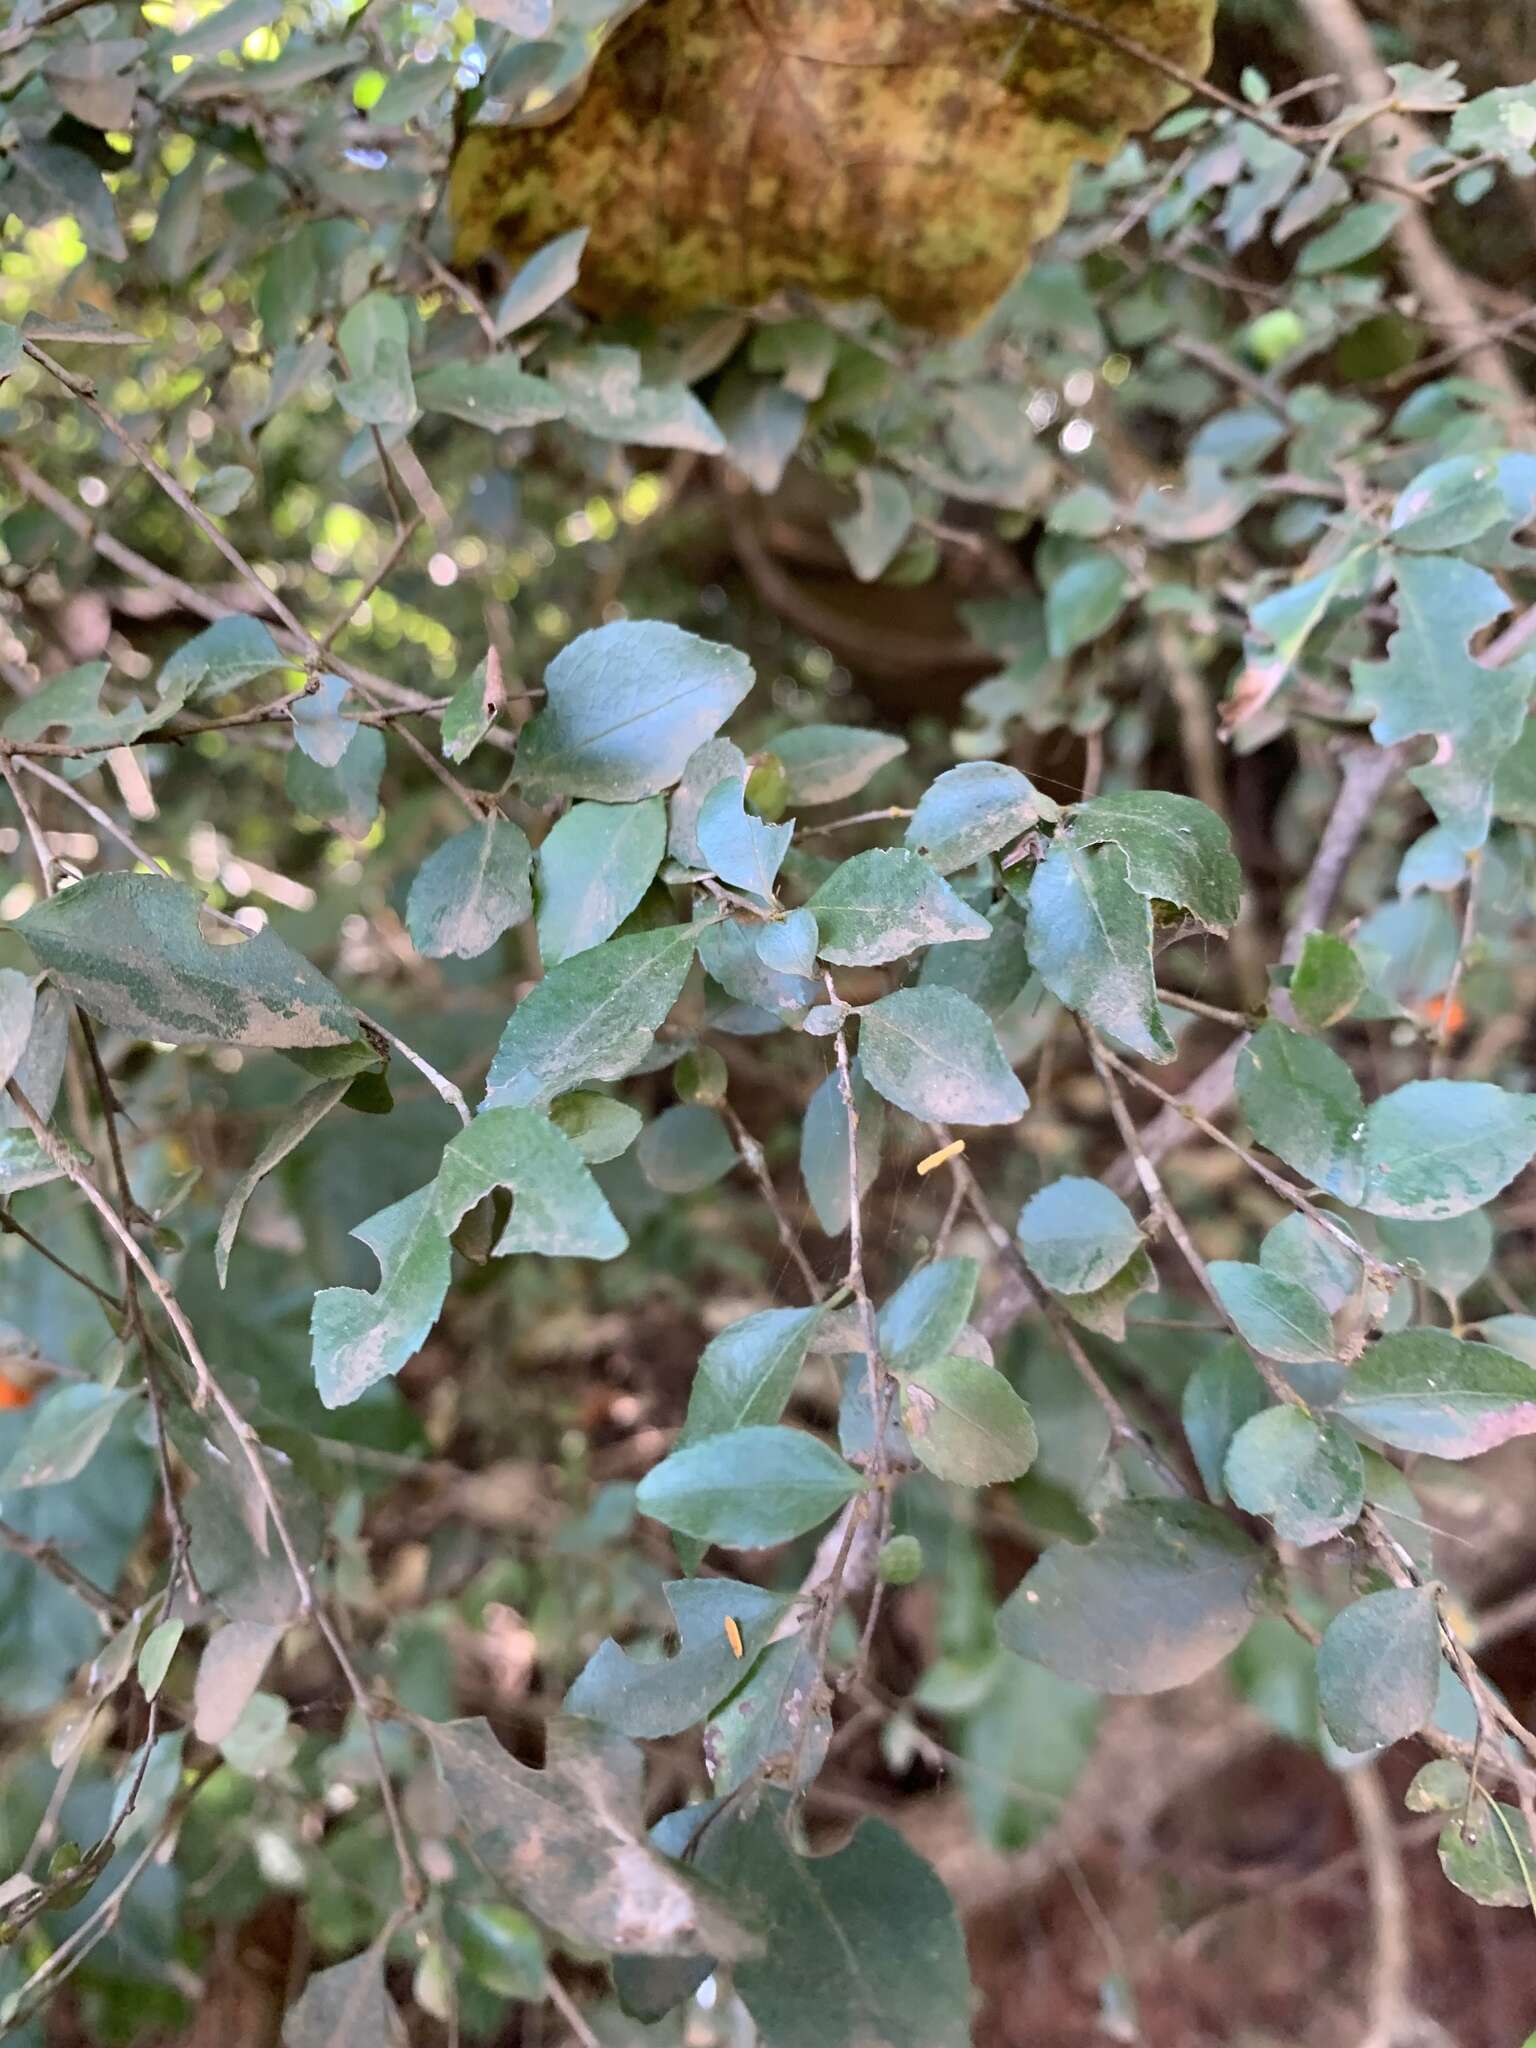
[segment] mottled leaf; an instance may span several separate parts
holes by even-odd
[[[1241,873],[1225,822],[1204,804],[1186,796],[1159,790],[1137,790],[1093,798],[1073,811],[1070,829],[1073,843],[1084,848],[1112,842],[1123,852],[1129,886],[1139,894],[1175,905],[1209,929],[1226,930],[1236,921],[1240,905]]]
[[[523,999],[506,1026],[489,1073],[484,1107],[540,1105],[584,1081],[618,1079],[639,1064],[681,991],[689,969],[697,934],[686,924],[614,939],[559,964]]]
[[[1429,765],[1408,770],[1441,822],[1464,850],[1475,850],[1487,839],[1496,769],[1521,734],[1531,694],[1533,670],[1528,660],[1518,660],[1498,669],[1486,667],[1468,652],[1469,641],[1509,609],[1510,600],[1487,572],[1451,556],[1411,555],[1394,558],[1398,623],[1384,662],[1355,664],[1353,678],[1357,702],[1374,711],[1371,734],[1383,746],[1428,733],[1436,739],[1436,752]]]
[[[1330,1734],[1346,1751],[1366,1752],[1394,1742],[1421,1729],[1434,1713],[1441,1660],[1434,1593],[1421,1587],[1372,1592],[1341,1611],[1329,1624],[1317,1653],[1319,1705]]]
[[[1278,1540],[1304,1547],[1324,1541],[1357,1519],[1364,1503],[1364,1467],[1359,1447],[1341,1424],[1329,1417],[1316,1418],[1295,1405],[1267,1408],[1240,1426],[1228,1450],[1224,1470],[1225,1486],[1236,1506],[1272,1520]]]
[[[860,1057],[864,1077],[880,1096],[919,1119],[975,1125],[1015,1122],[1028,1107],[1028,1097],[1005,1058],[989,1018],[971,999],[946,988],[920,987],[897,990],[861,1012]]]
[[[1270,1020],[1246,1043],[1238,1057],[1236,1080],[1239,1103],[1258,1141],[1319,1188],[1347,1203],[1359,1202],[1365,1183],[1366,1110],[1359,1086],[1347,1064],[1324,1043]]]
[[[841,864],[810,899],[808,906],[818,922],[821,956],[832,963],[869,966],[893,961],[932,943],[989,939],[992,930],[921,857],[908,851],[875,849],[855,856]]]
[[[1327,1310],[1305,1287],[1259,1265],[1233,1261],[1214,1261],[1209,1268],[1210,1279],[1228,1315],[1244,1339],[1263,1356],[1288,1363],[1307,1364],[1335,1359],[1337,1350]]]
[[[908,1440],[920,1462],[940,1479],[967,1486],[981,1486],[1017,1478],[1031,1466],[1039,1445],[1027,1406],[1001,1372],[972,1358],[952,1355],[921,1366],[902,1379],[901,1418]]]
[[[665,802],[657,796],[632,804],[577,803],[556,822],[537,851],[538,932],[540,955],[546,969],[609,938],[634,910],[655,877],[665,851],[667,826]]]
[[[547,1728],[545,1768],[533,1771],[503,1750],[485,1720],[462,1720],[423,1728],[440,1774],[458,1809],[463,1830],[491,1874],[559,1936],[610,1954],[742,1956],[754,1943],[719,1901],[647,1842],[640,1809],[642,1754],[623,1738],[600,1736],[590,1722],[554,1720]]]
[[[1264,1562],[1262,1550],[1215,1509],[1191,1502],[1146,1501],[1121,1504],[1105,1513],[1100,1533],[1088,1545],[1058,1544],[1047,1551],[998,1612],[998,1633],[1006,1648],[1105,1693],[1150,1694],[1189,1683],[1222,1660],[1242,1640],[1253,1618],[1247,1595]]]
[[[1428,1080],[1408,1083],[1370,1105],[1364,1132],[1365,1186],[1359,1205],[1372,1214],[1426,1221],[1455,1217],[1480,1206],[1502,1190],[1536,1156],[1536,1101],[1482,1081]]]
[[[1151,123],[1179,96],[1164,74],[1054,20],[1019,25],[1013,15],[937,8],[898,18],[862,8],[838,11],[796,0],[762,24],[720,0],[664,0],[629,18],[606,42],[585,91],[565,118],[538,127],[468,129],[455,156],[449,193],[460,265],[495,254],[512,263],[563,231],[591,224],[575,298],[602,314],[640,312],[662,321],[704,306],[754,307],[786,291],[826,299],[877,297],[903,322],[950,331],[971,326],[1021,270],[1031,246],[1059,222],[1074,163],[1109,159],[1127,131]],[[1184,69],[1204,69],[1211,14],[1207,0],[1134,0],[1117,13],[1116,28]]]
[[[1398,1449],[1463,1460],[1517,1437],[1536,1433],[1536,1368],[1488,1344],[1472,1343],[1443,1330],[1417,1329],[1383,1336],[1347,1376],[1333,1406],[1347,1422]]]
[[[347,1961],[314,1973],[283,2023],[283,2048],[405,2048],[407,2030],[385,1984],[385,1950],[377,1946]]]
[[[229,943],[213,944],[203,935],[200,898],[192,888],[162,876],[121,872],[92,876],[32,908],[16,925],[56,982],[97,1019],[139,1037],[178,1043],[212,1040],[258,1047],[324,1047],[354,1043],[363,1036],[357,1018],[331,983],[268,929],[241,937],[226,926],[216,928]]]
[[[426,860],[412,882],[407,903],[407,925],[416,948],[427,958],[475,958],[485,953],[504,933],[532,915],[531,848],[519,825],[494,814],[445,842]]]

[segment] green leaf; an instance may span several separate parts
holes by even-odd
[[[562,794],[625,803],[658,792],[678,780],[691,754],[713,734],[752,689],[753,671],[746,655],[660,622],[619,621],[582,634],[559,653],[545,672],[546,704],[522,730],[517,765],[524,794],[537,803]]]
[[[551,1256],[610,1259],[626,1250],[628,1239],[575,1145],[545,1117],[527,1108],[497,1108],[484,1111],[445,1148],[433,1190],[439,1227],[450,1235],[474,1207],[496,1189],[504,1188],[513,1196],[512,1211],[490,1254],[497,1257],[530,1252]]]
[[[686,981],[696,937],[693,926],[679,925],[608,941],[559,964],[525,997],[506,1025],[489,1073],[484,1107],[540,1105],[584,1081],[616,1079],[632,1070],[646,1054]]]
[[[172,710],[199,699],[214,699],[288,663],[264,622],[243,614],[219,620],[186,642],[168,659],[157,680],[157,693]]]
[[[227,926],[216,928],[227,943],[210,943],[201,929],[202,901],[191,887],[157,875],[112,873],[89,877],[31,910],[15,924],[57,984],[99,1020],[136,1036],[175,1044],[211,1040],[257,1047],[322,1047],[356,1043],[363,1036],[357,1017],[329,981],[267,928],[254,935],[237,935]]]
[[[1236,920],[1240,907],[1242,877],[1225,822],[1204,804],[1185,796],[1158,790],[1139,790],[1098,797],[1082,804],[1072,814],[1070,830],[1074,845],[1086,848],[1111,842],[1122,850],[1129,886],[1139,894],[1178,906],[1208,929],[1227,930]]]
[[[1469,653],[1469,641],[1511,608],[1506,594],[1486,572],[1454,557],[1426,555],[1394,558],[1398,628],[1390,638],[1385,662],[1357,663],[1352,672],[1357,703],[1375,712],[1370,733],[1384,747],[1426,733],[1436,738],[1435,758],[1408,773],[1463,851],[1477,850],[1488,836],[1496,768],[1521,735],[1536,673],[1528,659],[1489,669]]]
[[[628,445],[674,448],[712,456],[726,453],[726,442],[717,425],[684,382],[643,385],[641,358],[635,350],[618,345],[563,349],[547,358],[547,375],[565,399],[567,415],[573,426],[600,439]]]
[[[221,1215],[215,1246],[215,1261],[220,1288],[226,1286],[229,1258],[244,1211],[258,1184],[288,1156],[348,1092],[354,1077],[348,1074],[321,1083],[301,1096],[283,1117],[247,1171],[238,1179]]]
[[[1456,1217],[1487,1202],[1523,1170],[1536,1152],[1536,1101],[1485,1082],[1429,1080],[1410,1082],[1372,1104],[1364,1125],[1365,1185],[1358,1204],[1371,1214],[1425,1221]]]
[[[1316,1418],[1296,1406],[1284,1405],[1265,1409],[1240,1427],[1228,1451],[1224,1473],[1226,1488],[1235,1504],[1247,1512],[1270,1518],[1280,1541],[1304,1547],[1322,1542],[1357,1520],[1364,1503],[1364,1467],[1360,1449],[1340,1423],[1329,1417]]]
[[[1484,1319],[1478,1326],[1486,1340],[1526,1364],[1536,1367],[1536,1317],[1520,1314],[1507,1314]]]
[[[422,409],[447,415],[494,433],[526,427],[565,416],[566,398],[543,379],[522,369],[516,355],[504,354],[472,362],[447,363],[420,375],[415,382],[415,397]]]
[[[1327,1045],[1271,1020],[1241,1049],[1236,1070],[1237,1098],[1257,1140],[1316,1186],[1347,1203],[1359,1203],[1365,1184],[1366,1107],[1351,1069]]]
[[[13,1077],[25,1055],[32,1030],[37,998],[36,987],[31,978],[14,969],[0,969],[0,1090]]]
[[[868,729],[833,725],[807,725],[782,732],[771,742],[771,752],[782,765],[787,781],[787,801],[798,806],[814,806],[838,801],[857,793],[879,769],[907,752],[907,742],[894,736]]]
[[[1360,1293],[1365,1253],[1351,1251],[1337,1236],[1298,1212],[1287,1217],[1267,1233],[1260,1247],[1260,1265],[1267,1271],[1300,1286],[1320,1303],[1331,1316]]]
[[[789,464],[801,442],[807,415],[807,403],[784,388],[778,380],[755,375],[744,364],[731,367],[712,395],[713,416],[729,442],[728,462],[758,493],[767,495],[779,489]]]
[[[620,1156],[631,1145],[643,1126],[642,1114],[632,1106],[595,1091],[576,1090],[558,1097],[549,1106],[550,1121],[568,1137],[588,1164],[604,1163]]]
[[[1021,1212],[1017,1228],[1018,1242],[1028,1264],[1043,1284],[1054,1291],[1071,1295],[1090,1294],[1106,1286],[1142,1248],[1143,1239],[1136,1221],[1119,1197],[1099,1181],[1069,1175],[1047,1185],[1036,1193]]]
[[[351,306],[337,328],[337,343],[349,374],[336,390],[344,410],[355,420],[376,428],[408,426],[416,416],[416,403],[409,362],[409,323],[403,302],[380,292],[371,292]]]
[[[1345,1750],[1365,1753],[1409,1736],[1425,1725],[1434,1713],[1439,1678],[1440,1646],[1434,1594],[1425,1588],[1403,1588],[1370,1593],[1337,1614],[1325,1631],[1317,1656],[1319,1704],[1328,1731]]]
[[[703,1350],[693,1383],[679,1448],[743,1428],[776,1424],[781,1418],[822,1315],[820,1308],[767,1310],[751,1315],[723,1329]]]
[[[1429,1223],[1380,1218],[1375,1230],[1383,1252],[1393,1261],[1415,1267],[1433,1290],[1449,1303],[1457,1302],[1482,1276],[1490,1264],[1494,1243],[1494,1228],[1485,1210],[1474,1210],[1458,1217]]]
[[[969,1487],[1017,1479],[1032,1465],[1039,1445],[1027,1406],[999,1370],[966,1356],[949,1356],[919,1367],[903,1378],[901,1415],[906,1434],[919,1461],[940,1479]]]
[[[933,987],[899,989],[861,1011],[860,1058],[865,1080],[888,1101],[920,1119],[971,1125],[1017,1122],[1028,1106],[1028,1097],[1004,1056],[991,1023],[981,1008],[956,991]]]
[[[808,901],[819,928],[821,957],[835,964],[871,966],[891,962],[928,945],[959,940],[986,940],[992,930],[920,856],[904,850],[876,850],[861,853],[842,863]]]
[[[1154,1266],[1146,1249],[1138,1249],[1124,1267],[1101,1287],[1087,1293],[1062,1295],[1061,1304],[1071,1318],[1084,1327],[1118,1342],[1125,1340],[1129,1304],[1144,1292],[1158,1293],[1160,1283]]]
[[[494,814],[444,843],[426,860],[411,884],[405,919],[413,942],[423,957],[473,959],[485,953],[507,931],[532,915],[531,848],[519,825]]]
[[[1124,853],[1114,844],[1082,849],[1069,834],[1058,837],[1028,883],[1026,943],[1030,962],[1051,994],[1121,1046],[1157,1062],[1172,1059],[1175,1049],[1157,1004],[1152,957],[1151,902],[1127,881]]]
[[[814,975],[819,935],[816,919],[811,912],[802,908],[790,912],[786,917],[763,926],[757,935],[756,946],[759,958],[774,972],[804,978]]]
[[[147,1699],[153,1700],[161,1689],[185,1630],[185,1624],[180,1618],[170,1618],[158,1624],[146,1638],[138,1654],[136,1667],[139,1683]]]
[[[838,1235],[848,1228],[851,1205],[848,1122],[838,1073],[834,1070],[817,1086],[806,1109],[801,1128],[800,1167],[808,1198],[821,1229],[829,1235]],[[866,1194],[879,1174],[885,1117],[885,1101],[868,1086],[860,1060],[851,1062],[851,1080],[858,1125],[858,1174],[860,1194]]]
[[[1045,599],[1045,620],[1048,650],[1053,659],[1061,659],[1106,633],[1118,617],[1129,597],[1130,579],[1127,570],[1117,557],[1106,552],[1082,555],[1052,581]]]
[[[728,1579],[692,1579],[669,1583],[662,1589],[675,1620],[678,1650],[656,1661],[630,1657],[611,1637],[604,1642],[573,1683],[564,1702],[565,1712],[601,1722],[632,1738],[656,1738],[679,1733],[700,1721],[735,1687],[767,1644],[791,1596]],[[727,1618],[736,1624],[742,1646],[738,1653],[726,1632]]]
[[[499,657],[491,647],[469,677],[454,693],[445,706],[440,725],[441,745],[444,758],[459,764],[467,759],[486,736],[503,706],[505,694]]]
[[[902,479],[886,468],[862,468],[854,481],[858,497],[858,509],[830,523],[859,581],[876,581],[896,558],[912,526],[913,508],[910,493]]]
[[[648,1843],[640,1808],[642,1754],[623,1738],[602,1736],[590,1722],[556,1719],[548,1723],[545,1769],[531,1770],[504,1751],[484,1719],[425,1726],[423,1731],[477,1858],[498,1883],[565,1941],[611,1954],[740,1956],[755,1944],[716,1897]]]
[[[90,1381],[61,1385],[49,1392],[29,1417],[24,1437],[0,1473],[0,1494],[26,1488],[56,1485],[76,1478],[90,1463],[122,1409],[139,1398],[132,1389],[106,1387]]]
[[[1469,1342],[1442,1330],[1418,1329],[1383,1336],[1351,1371],[1332,1405],[1343,1420],[1396,1448],[1456,1460],[1471,1457],[1514,1438],[1536,1433],[1536,1368],[1489,1345]]]
[[[1497,87],[1474,97],[1455,109],[1448,136],[1452,150],[1469,155],[1494,154],[1521,171],[1536,142],[1536,109],[1530,84]]]
[[[969,1766],[963,1775],[966,1803],[978,1836],[988,1847],[1004,1853],[1025,1848],[1050,1833],[1060,1820],[1067,1800],[1091,1758],[1104,1709],[1100,1696],[1035,1664],[1007,1656],[997,1656],[994,1675],[980,1706],[965,1717],[957,1742]]]
[[[1040,793],[1023,773],[1002,762],[982,760],[966,762],[939,775],[923,795],[904,834],[906,847],[924,856],[942,876],[968,867],[987,854],[1000,849],[1042,821],[1054,822],[1060,814],[1057,804]]]
[[[860,1476],[820,1440],[801,1431],[781,1426],[752,1426],[710,1438],[673,1452],[640,1481],[636,1497],[641,1512],[686,1536],[743,1549],[762,1548],[790,1540],[825,1521],[859,1491]]]
[[[500,339],[532,323],[574,288],[589,231],[583,227],[554,238],[528,258],[512,279],[495,308],[494,325]]]
[[[437,1214],[434,1185],[428,1184],[364,1221],[351,1232],[376,1254],[383,1278],[375,1293],[351,1288],[326,1288],[316,1293],[311,1310],[312,1370],[323,1405],[333,1409],[354,1402],[374,1383],[399,1371],[421,1347],[440,1313],[451,1275],[451,1254],[447,1234]]]
[[[1366,975],[1357,955],[1347,942],[1330,934],[1315,931],[1307,934],[1290,982],[1290,996],[1300,1022],[1310,1030],[1323,1031],[1350,1014],[1366,987]]]
[[[643,1129],[636,1150],[636,1159],[648,1183],[664,1192],[678,1195],[696,1192],[719,1181],[738,1164],[738,1154],[726,1125],[716,1109],[695,1103],[671,1105]]]
[[[1226,1499],[1225,1467],[1229,1449],[1242,1427],[1267,1408],[1271,1398],[1262,1378],[1240,1343],[1228,1342],[1201,1360],[1184,1384],[1181,1407],[1182,1424],[1207,1494],[1218,1505]]]
[[[758,943],[766,927],[760,920],[734,916],[719,920],[717,912],[700,902],[695,909],[699,956],[705,971],[737,1000],[774,1016],[781,1016],[799,1023],[808,1009],[825,995],[820,983],[803,975],[778,971],[764,959]]]
[[[283,2023],[283,2048],[405,2048],[407,2037],[403,2020],[385,1985],[385,1950],[378,1945],[350,1960],[314,1973]]]
[[[1223,1306],[1242,1337],[1263,1356],[1286,1363],[1307,1364],[1335,1360],[1338,1351],[1327,1311],[1306,1288],[1258,1265],[1232,1261],[1215,1261],[1209,1266],[1210,1279]]]
[[[380,784],[386,759],[384,734],[375,728],[360,725],[335,769],[325,769],[296,748],[289,752],[285,769],[285,788],[294,808],[329,823],[335,830],[357,840],[366,836],[380,811]]]
[[[1465,546],[1508,518],[1508,503],[1500,481],[1497,461],[1485,455],[1463,454],[1446,457],[1426,467],[1398,494],[1388,527],[1396,547],[1428,552]]]
[[[1482,1905],[1532,1911],[1536,1887],[1536,1853],[1526,1821],[1517,1809],[1479,1794],[1472,1802],[1464,1823],[1460,1814],[1446,1824],[1438,1840],[1438,1857],[1447,1880]]]
[[[1527,718],[1512,748],[1502,756],[1496,768],[1493,789],[1493,809],[1497,817],[1517,824],[1536,825],[1536,718]]]
[[[730,1831],[712,1871],[764,1928],[767,1938],[764,1956],[737,1965],[733,1982],[754,2023],[762,2048],[967,2048],[971,2035],[971,1995],[964,1943],[953,1903],[937,1876],[892,1827],[866,1819],[846,1846],[831,1856],[803,1857],[792,1847],[784,1825],[786,1794],[771,1789],[753,1816]]]
[[[972,1308],[979,1276],[979,1266],[971,1258],[944,1258],[916,1268],[879,1310],[877,1339],[883,1364],[894,1373],[909,1373],[943,1359],[954,1348]]]
[[[665,801],[658,796],[632,804],[577,803],[556,822],[538,850],[538,934],[540,954],[546,969],[607,940],[636,907],[654,879],[665,851],[667,826]]]
[[[1296,268],[1297,274],[1306,277],[1344,268],[1376,250],[1390,236],[1403,212],[1401,205],[1386,201],[1370,201],[1354,204],[1325,230],[1307,241],[1298,254]]]
[[[326,674],[316,678],[313,690],[293,698],[288,709],[296,743],[308,757],[322,767],[335,767],[341,761],[358,730],[358,719],[342,716],[340,709],[350,687],[342,677]]]
[[[1105,1512],[1100,1533],[1087,1545],[1057,1544],[1038,1561],[998,1613],[998,1633],[1006,1648],[1099,1691],[1118,1694],[1151,1694],[1189,1683],[1221,1661],[1243,1639],[1253,1617],[1247,1596],[1264,1562],[1263,1552],[1216,1509],[1192,1502],[1144,1501],[1118,1505]]]
[[[703,1733],[705,1763],[713,1790],[722,1797],[742,1787],[755,1771],[762,1771],[766,1781],[794,1791],[814,1780],[824,1764],[832,1734],[831,1700],[820,1677],[819,1662],[808,1629],[770,1645],[745,1683],[712,1716]]]
[[[707,795],[699,811],[696,828],[698,844],[713,872],[726,884],[746,891],[764,902],[773,902],[776,877],[793,838],[794,820],[771,826],[746,811],[744,785],[740,780],[723,780]]]

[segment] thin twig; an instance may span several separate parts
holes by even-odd
[[[52,1542],[31,1537],[4,1520],[0,1520],[0,1545],[45,1570],[86,1604],[106,1623],[119,1627],[127,1618],[128,1610],[111,1595],[83,1574],[61,1554]]]
[[[1450,978],[1442,995],[1432,1043],[1430,1073],[1435,1078],[1443,1076],[1449,1063],[1452,1043],[1457,1030],[1456,1011],[1469,951],[1475,936],[1478,906],[1479,853],[1475,850],[1467,855],[1468,873],[1465,885],[1463,911]]]
[[[1206,1264],[1164,1186],[1154,1164],[1147,1158],[1139,1135],[1116,1082],[1107,1052],[1089,1025],[1079,1019],[1082,1035],[1120,1136],[1133,1161],[1151,1208],[1184,1258],[1196,1282],[1225,1321],[1229,1323],[1248,1350],[1257,1370],[1276,1399],[1294,1405],[1304,1405],[1300,1396],[1269,1359],[1246,1342],[1215,1287]]]
[[[751,1174],[774,1220],[781,1243],[800,1274],[810,1303],[821,1301],[824,1290],[774,1186],[761,1145],[746,1128],[730,1103],[723,1103],[721,1109],[739,1156]]]

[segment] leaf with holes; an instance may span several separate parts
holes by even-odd
[[[1497,767],[1518,740],[1526,717],[1536,669],[1528,658],[1492,669],[1470,655],[1469,642],[1510,608],[1510,600],[1487,572],[1449,555],[1400,555],[1394,558],[1398,624],[1383,662],[1357,663],[1352,674],[1357,703],[1374,712],[1371,734],[1383,747],[1427,733],[1437,741],[1434,759],[1408,773],[1459,846],[1470,852],[1487,839]]]
[[[605,1641],[573,1682],[564,1703],[565,1712],[598,1721],[632,1738],[656,1738],[679,1733],[700,1721],[740,1683],[743,1675],[768,1643],[790,1596],[727,1578],[679,1580],[663,1588],[675,1625],[678,1648],[665,1658],[641,1660],[630,1656],[611,1638]],[[725,1627],[729,1619],[738,1633],[734,1641]]]
[[[214,926],[225,943],[213,943],[204,935],[202,899],[187,885],[153,874],[115,873],[92,876],[33,908],[15,924],[55,982],[100,1021],[139,1037],[177,1044],[207,1040],[267,1048],[316,1048],[356,1044],[364,1037],[356,1015],[329,981],[267,928],[251,936]]]

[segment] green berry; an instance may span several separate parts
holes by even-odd
[[[915,1581],[921,1574],[924,1562],[921,1544],[915,1536],[905,1534],[892,1537],[882,1548],[877,1563],[878,1576],[885,1583],[891,1585],[906,1585]]]

